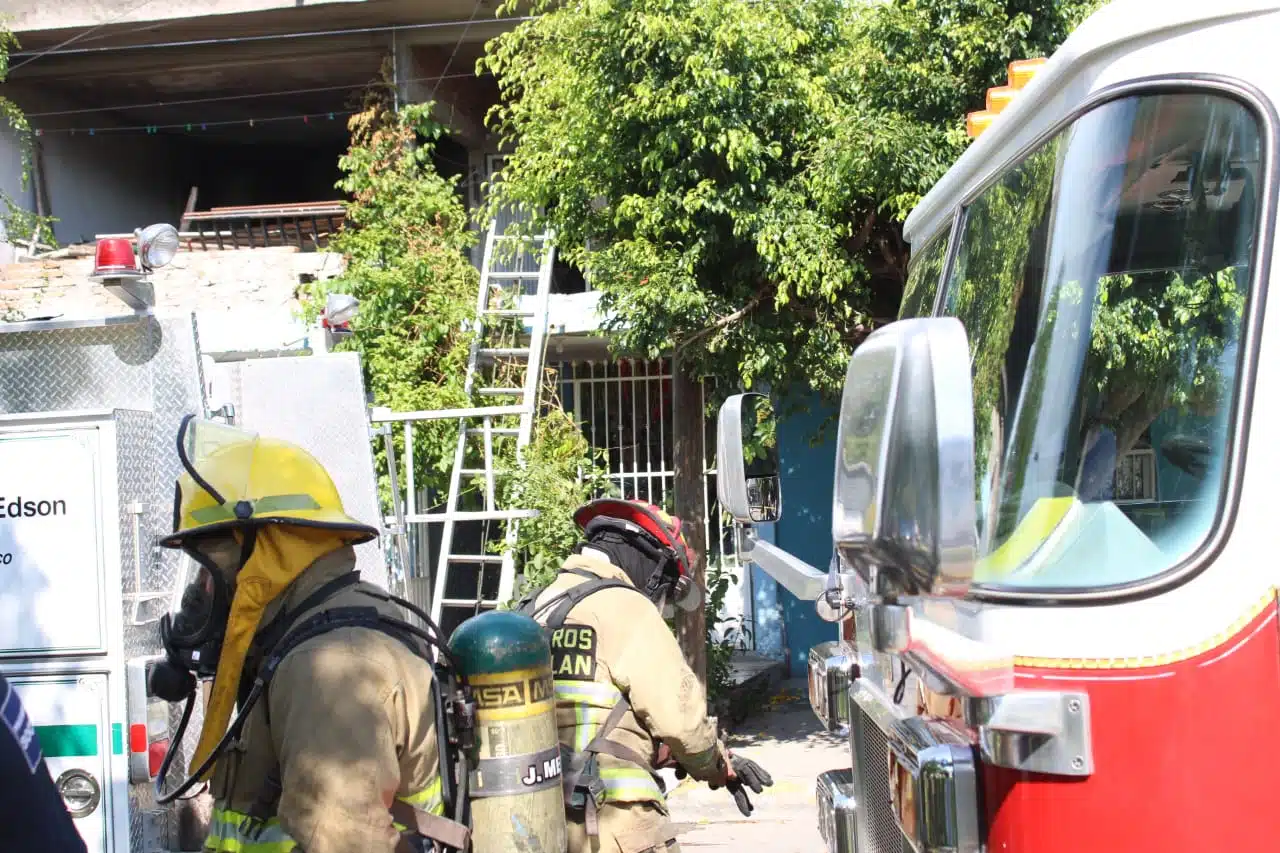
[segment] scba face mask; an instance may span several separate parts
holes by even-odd
[[[587,523],[584,532],[586,546],[600,551],[627,574],[631,580],[654,604],[666,619],[672,618],[677,610],[690,613],[702,605],[703,598],[701,589],[693,579],[681,571],[681,564],[674,549],[664,544],[643,528],[633,522],[615,517],[597,517]]]
[[[661,612],[664,619],[672,619],[677,611],[687,613],[696,611],[703,603],[702,590],[693,579],[683,575],[673,575],[664,572],[655,574],[654,579],[645,591]]]
[[[190,559],[188,581],[183,587],[177,610],[161,618],[160,633],[167,660],[152,673],[152,689],[158,697],[171,702],[180,701],[195,688],[196,681],[212,679],[216,673],[233,598],[235,575],[247,560],[252,548],[252,537],[243,545],[230,532],[187,543],[183,549]]]

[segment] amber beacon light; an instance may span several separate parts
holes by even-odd
[[[1021,89],[1025,87],[1046,62],[1045,57],[1013,61],[1008,67],[1008,84],[1005,86],[988,88],[986,98],[986,109],[968,114],[966,122],[967,132],[970,138],[977,138],[1008,105]]]

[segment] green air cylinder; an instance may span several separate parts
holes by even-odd
[[[528,616],[510,611],[490,611],[464,621],[451,636],[450,647],[477,700],[478,765],[471,771],[469,790],[472,801],[472,853],[564,853],[568,842],[561,780],[562,770],[555,712],[555,695],[549,642],[541,626]]]

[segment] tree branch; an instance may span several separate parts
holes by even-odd
[[[874,209],[865,217],[862,225],[859,231],[852,240],[850,249],[851,253],[859,251],[866,245],[870,238],[871,233],[877,221]]]
[[[888,244],[888,240],[882,236],[877,241],[877,245],[882,257],[893,274],[899,283],[905,282],[905,277],[902,267],[900,257],[895,255]]]
[[[691,334],[675,347],[676,353],[680,353],[691,344],[741,319],[758,307],[771,288],[766,283],[741,308],[725,316],[718,319],[710,325]]]

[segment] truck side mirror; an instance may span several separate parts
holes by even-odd
[[[861,576],[875,599],[919,595],[963,597],[973,577],[976,548],[973,401],[969,370],[971,359],[965,328],[956,318],[927,318],[896,321],[873,332],[853,353],[847,372],[838,429],[832,536],[842,561]]]
[[[775,522],[781,515],[780,467],[777,446],[777,425],[772,404],[767,396],[756,393],[733,395],[722,406],[718,417],[717,440],[717,491],[721,507],[737,521],[746,524]]]

